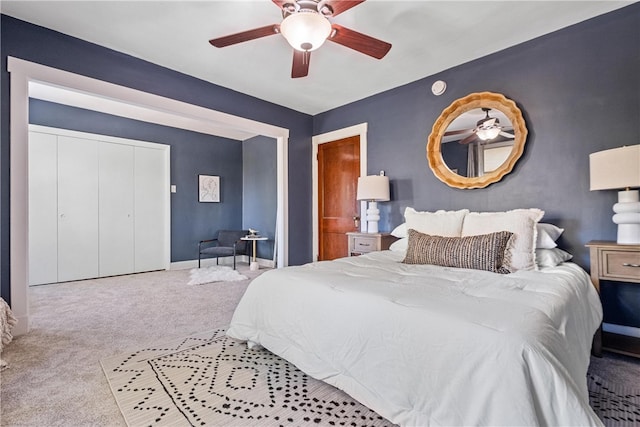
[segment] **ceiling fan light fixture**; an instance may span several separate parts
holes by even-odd
[[[503,128],[499,124],[499,118],[491,118],[489,115],[490,108],[481,108],[486,113],[486,117],[478,121],[475,131],[478,138],[484,141],[492,140],[498,136]]]
[[[501,129],[498,125],[490,128],[479,128],[476,133],[479,139],[484,140],[484,141],[491,140],[495,138],[500,134]]]
[[[324,43],[331,33],[331,25],[327,18],[312,10],[302,10],[298,12],[290,15],[285,18],[280,25],[280,32],[294,49],[301,51],[312,51],[317,49]]]

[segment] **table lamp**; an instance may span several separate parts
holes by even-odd
[[[368,208],[366,212],[367,228],[367,233],[378,233],[379,210],[377,207],[377,201],[390,201],[389,182],[388,176],[378,175],[373,176],[358,177],[357,192],[357,200],[365,200],[369,202]]]
[[[640,187],[640,145],[632,145],[593,153],[589,155],[590,167],[590,190],[624,189],[618,192],[618,202],[613,207],[614,214],[612,220],[618,225],[617,244],[640,244],[640,203],[639,192],[636,188]]]

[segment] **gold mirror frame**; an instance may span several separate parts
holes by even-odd
[[[471,94],[456,100],[444,110],[434,124],[431,133],[428,138],[427,149],[427,157],[431,169],[436,176],[447,185],[457,188],[466,189],[483,188],[502,179],[506,174],[510,173],[523,152],[528,132],[522,113],[513,100],[507,99],[504,95],[490,92],[480,92]],[[488,108],[500,110],[513,123],[514,139],[514,144],[509,156],[500,167],[479,177],[465,177],[457,174],[450,170],[443,160],[441,150],[441,143],[443,136],[451,122],[462,114],[477,108]]]

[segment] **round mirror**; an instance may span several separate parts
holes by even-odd
[[[467,189],[482,188],[501,180],[503,176],[510,172],[524,151],[527,131],[522,114],[514,102],[499,94],[487,92],[471,94],[455,101],[444,110],[433,126],[427,145],[427,156],[431,169],[437,177],[451,187]]]

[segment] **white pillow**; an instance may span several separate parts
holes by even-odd
[[[537,223],[537,237],[536,248],[552,249],[558,246],[556,242],[560,236],[564,231],[564,229],[548,223]]]
[[[408,237],[403,237],[405,238],[401,238],[390,245],[389,250],[396,252],[399,252],[406,253],[408,246]]]
[[[539,268],[554,267],[564,262],[571,260],[573,257],[570,253],[558,248],[547,249],[543,248],[540,248],[535,250],[536,256],[536,262]]]
[[[406,223],[402,223],[393,229],[390,234],[395,237],[402,238],[408,237],[408,232],[407,228]]]
[[[486,234],[501,231],[509,231],[514,233],[505,257],[505,263],[512,272],[519,270],[533,270],[537,268],[535,261],[535,248],[537,237],[537,224],[544,215],[544,211],[534,208],[530,209],[518,209],[505,212],[470,212],[464,219],[462,231],[462,237],[466,236]]]
[[[460,237],[463,221],[469,210],[465,209],[456,211],[448,211],[440,210],[435,212],[417,211],[413,208],[407,207],[405,211],[406,228],[415,230],[424,234],[434,235],[448,237]]]

